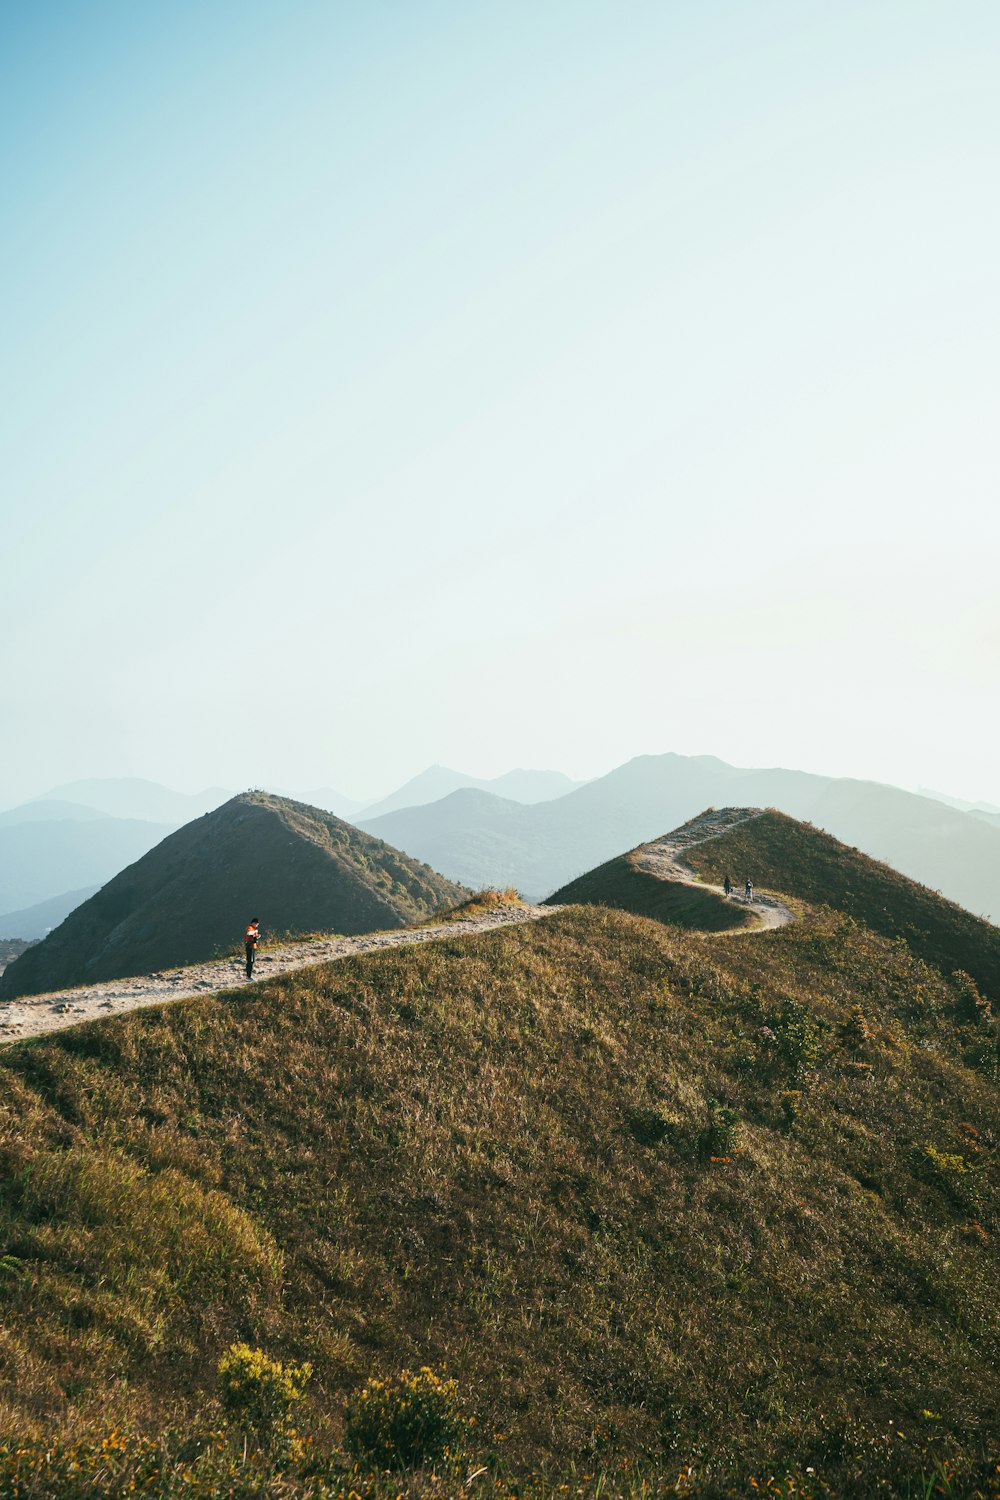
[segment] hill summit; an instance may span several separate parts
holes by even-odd
[[[237,941],[249,916],[260,915],[265,932],[334,931],[347,934],[403,927],[463,898],[464,889],[395,849],[320,809],[260,791],[239,795],[173,833],[72,912],[43,942],[30,949],[0,976],[0,996],[8,998],[143,973],[160,967],[200,961]]]

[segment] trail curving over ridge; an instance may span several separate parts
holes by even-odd
[[[702,814],[671,833],[640,847],[632,857],[636,867],[663,880],[689,885],[698,889],[715,891],[724,897],[723,887],[699,880],[684,862],[682,856],[687,849],[719,837],[736,827],[750,822],[763,815],[763,808],[724,808]],[[743,894],[734,894],[730,899],[745,905],[759,919],[754,927],[732,929],[719,935],[730,937],[752,934],[783,927],[796,921],[795,913],[773,895],[759,893],[755,890],[753,902],[746,903]]]

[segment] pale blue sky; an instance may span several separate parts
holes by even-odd
[[[373,795],[435,760],[488,776],[520,763],[595,775],[633,754],[671,749],[942,788],[1000,803],[998,413],[1000,390],[1000,7],[982,2],[563,0],[474,4],[271,0],[1,0],[2,343],[2,801],[83,775],[144,775],[176,786],[326,783]]]

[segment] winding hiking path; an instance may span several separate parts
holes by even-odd
[[[243,956],[179,968],[171,967],[152,974],[14,999],[0,1004],[0,1046],[30,1037],[63,1029],[88,1021],[166,1002],[215,994],[340,958],[429,942],[538,920],[562,910],[561,906],[545,907],[526,905],[499,906],[483,914],[448,923],[358,936],[293,942],[258,953],[256,979],[247,982]]]
[[[151,974],[0,1002],[0,1046],[96,1019],[170,1001],[210,995],[247,986],[241,956]],[[481,915],[443,924],[357,936],[294,942],[259,953],[257,979],[267,979],[340,958],[428,942],[537,920],[561,911],[563,907],[524,905],[499,906]],[[721,887],[699,880],[681,858],[687,849],[717,837],[762,815],[761,808],[728,808],[701,815],[670,834],[642,846],[634,856],[636,866],[662,879],[724,894]],[[757,919],[756,925],[719,934],[727,937],[742,936],[782,927],[796,920],[794,913],[775,896],[756,892],[753,901],[747,905]],[[730,899],[742,905],[745,897],[735,893]]]
[[[699,880],[681,858],[687,849],[714,839],[739,826],[762,816],[762,808],[726,808],[704,814],[671,833],[642,846],[633,859],[636,866],[659,878],[717,892],[725,898],[723,887]],[[747,907],[758,919],[757,925],[749,928],[737,928],[720,935],[735,936],[757,933],[782,927],[796,921],[794,913],[776,897],[755,891],[753,900],[749,902],[735,891],[729,899]]]

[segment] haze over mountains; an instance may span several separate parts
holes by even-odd
[[[85,888],[98,887],[155,845],[175,826],[127,818],[40,817],[37,821],[12,821],[0,825],[0,913],[16,912]],[[0,917],[0,937],[24,937],[36,934],[4,929],[12,926],[9,917]]]
[[[713,804],[769,805],[812,822],[978,913],[1000,915],[1000,815],[988,804],[963,804],[940,793],[916,795],[887,785],[779,769],[756,771],[737,768],[713,757],[641,756],[584,785],[554,770],[514,770],[490,780],[433,765],[386,796],[366,805],[330,786],[316,788],[300,799],[354,823],[465,885],[512,884],[535,901],[624,848],[651,839]],[[230,794],[217,787],[188,795],[141,779],[93,779],[67,783],[34,800],[0,813],[0,937],[40,938],[88,896],[176,828],[221,804]]]
[[[476,789],[523,804],[532,804],[560,797],[582,785],[558,771],[537,771],[518,768],[492,779],[482,779],[435,764],[414,777],[387,797],[364,808],[360,818],[365,821],[399,809],[420,806],[437,801],[460,789]]]
[[[539,900],[597,864],[681,824],[708,806],[739,805],[768,806],[811,822],[981,915],[1000,914],[1000,830],[979,818],[936,801],[886,785],[780,769],[748,770],[731,766],[716,757],[641,756],[557,800],[526,807],[480,790],[462,789],[436,803],[358,821],[361,826],[466,884],[514,884],[530,899]]]
[[[141,778],[89,778],[61,785],[39,797],[0,813],[0,937],[40,938],[104,883],[159,842],[165,834],[222,805],[235,794],[217,786],[189,795]],[[466,785],[490,787],[525,802],[556,796],[578,785],[559,772],[516,770],[487,782],[462,773],[436,765],[368,808],[368,813],[429,800]],[[300,794],[273,787],[274,795],[287,796],[355,822],[366,803],[327,785]]]

